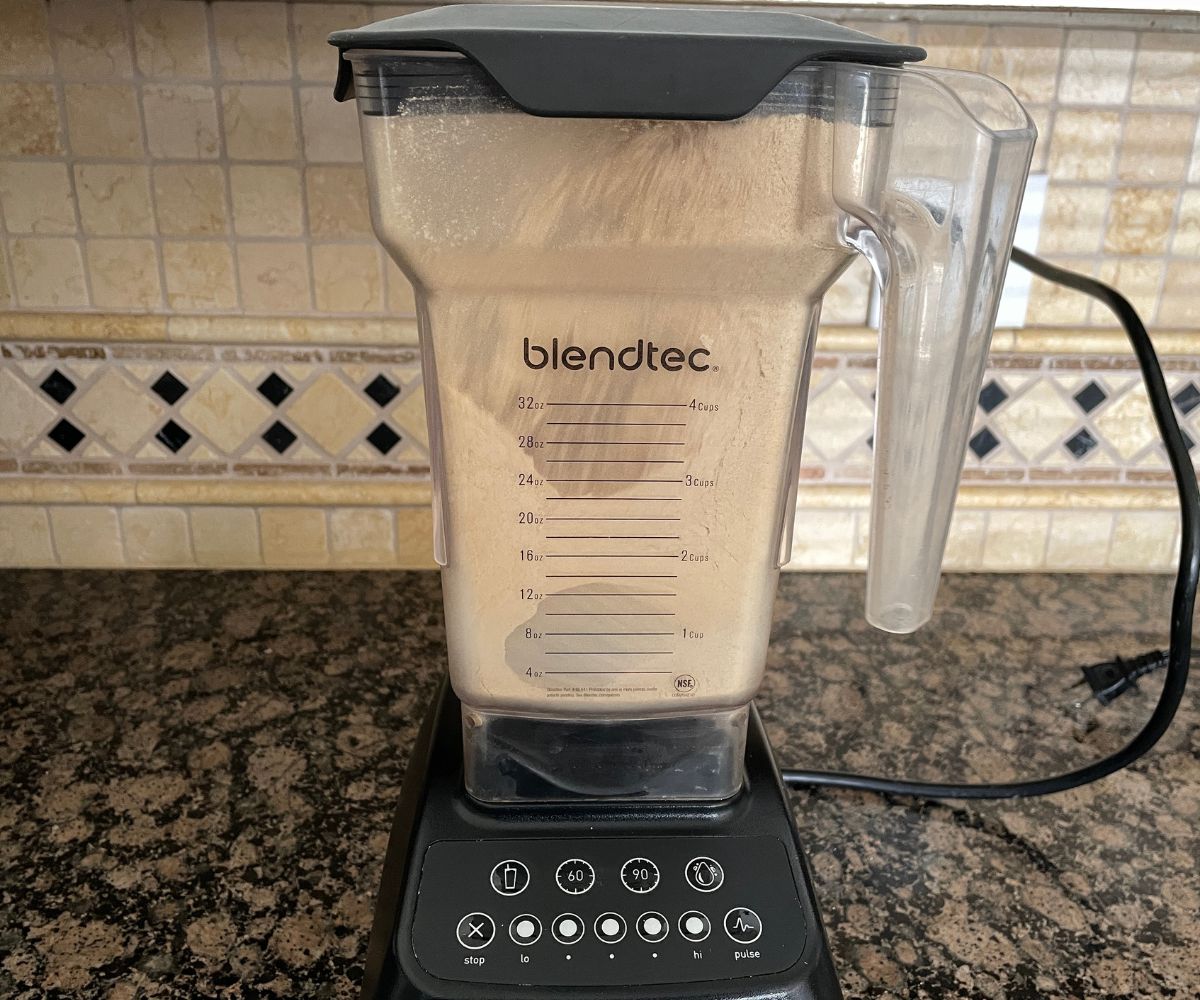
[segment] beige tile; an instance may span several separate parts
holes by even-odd
[[[54,74],[54,67],[50,44],[45,3],[41,0],[5,0],[3,17],[3,28],[0,32],[0,66],[5,74],[20,77]]]
[[[40,162],[0,161],[0,204],[6,229],[10,233],[53,235],[74,233],[76,229],[74,201],[71,190],[70,177],[65,163],[56,162],[46,163]]]
[[[1175,233],[1171,243],[1171,252],[1176,255],[1187,256],[1200,256],[1200,189],[1186,189],[1183,193],[1179,209]]]
[[[1065,397],[1049,380],[1040,380],[994,415],[992,421],[1002,432],[1012,447],[1032,463],[1049,450],[1056,448],[1062,440],[1080,421],[1074,402]]]
[[[271,412],[270,407],[253,391],[222,369],[218,371],[198,389],[194,390],[180,410],[184,417],[223,452],[231,453],[257,432]]]
[[[1158,316],[1158,325],[1170,328],[1192,329],[1200,326],[1200,296],[1196,293],[1200,285],[1200,261],[1188,260],[1184,261],[1172,261],[1167,264],[1166,276]]]
[[[212,87],[192,84],[148,84],[143,89],[143,106],[146,122],[148,151],[152,157],[165,159],[214,159],[219,155],[220,146],[215,93]]]
[[[1094,105],[1115,105],[1123,103],[1129,90],[1136,38],[1133,32],[1092,30],[1073,30],[1068,32],[1058,96],[1060,102]]]
[[[1109,196],[1108,190],[1100,187],[1085,187],[1053,183],[1048,186],[1038,245],[1039,253],[1058,253],[1087,254],[1099,252],[1104,234]]]
[[[168,241],[163,243],[162,249],[167,288],[167,304],[174,309],[205,311],[210,310],[228,310],[236,307],[237,299],[232,254],[229,246],[222,242],[184,242]]]
[[[1172,189],[1127,187],[1114,190],[1105,242],[1105,250],[1111,253],[1130,254],[1159,254],[1165,252],[1178,192]]]
[[[65,85],[65,100],[71,149],[75,156],[108,157],[121,159],[140,158],[143,154],[143,144],[135,91],[132,86],[76,83]]]
[[[25,307],[77,307],[87,305],[87,294],[79,243],[75,239],[42,237],[15,237],[10,239],[9,250],[14,286],[18,302]]]
[[[843,569],[851,565],[855,540],[855,523],[856,513],[852,511],[802,509],[797,512],[793,538],[790,566],[803,569]]]
[[[75,185],[83,231],[88,234],[102,236],[127,236],[150,235],[155,231],[149,183],[149,171],[145,166],[134,164],[75,164]]]
[[[427,417],[423,387],[419,385],[401,397],[401,401],[394,407],[392,414],[398,429],[405,433],[406,437],[417,440],[423,447],[428,447],[428,434]]]
[[[1052,180],[1107,181],[1112,175],[1116,154],[1120,144],[1120,118],[1117,112],[1104,111],[1060,109],[1055,117],[1053,131],[1049,138],[1048,169]]]
[[[1195,107],[1200,100],[1200,48],[1193,33],[1144,32],[1141,36],[1132,79],[1131,102],[1136,105]]]
[[[308,311],[311,307],[309,281],[309,264],[306,244],[297,243],[290,244],[276,242],[262,243],[243,241],[237,244],[238,265],[243,306],[247,312],[275,314]]]
[[[0,450],[16,451],[24,448],[51,425],[56,415],[56,410],[38,393],[28,387],[12,373],[0,366]]]
[[[118,451],[127,453],[144,438],[153,431],[166,414],[166,407],[142,386],[133,383],[114,368],[109,368],[83,394],[75,405],[75,412],[90,428]]]
[[[1128,461],[1159,439],[1147,396],[1143,388],[1139,385],[1105,407],[1095,419],[1095,424],[1104,442],[1118,453],[1122,459]]]
[[[1148,320],[1154,316],[1158,306],[1159,294],[1164,275],[1165,264],[1161,258],[1123,258],[1109,257],[1101,261],[1099,278],[1118,289],[1133,305],[1143,319]],[[1091,314],[1092,326],[1119,326],[1118,319],[1105,307],[1098,303],[1093,306]]]
[[[8,272],[7,255],[2,245],[0,245],[0,309],[9,307],[13,302],[13,292]]]
[[[981,511],[971,511],[955,510],[952,519],[943,559],[944,569],[960,571],[978,570],[982,559],[982,552],[986,531],[986,514]]]
[[[360,394],[331,372],[326,372],[318,377],[289,407],[289,417],[299,428],[307,433],[325,450],[336,455],[343,451],[350,442],[369,427],[375,417],[375,411]]]
[[[55,562],[46,512],[44,507],[21,505],[0,505],[0,566],[17,567],[53,566]]]
[[[223,234],[227,231],[225,177],[222,167],[214,164],[172,164],[155,166],[153,172],[155,203],[159,233],[171,236],[191,235],[196,236]]]
[[[277,86],[234,86],[222,87],[222,97],[227,148],[231,158],[258,160],[291,160],[299,155],[291,87]]]
[[[1165,570],[1174,562],[1178,515],[1170,511],[1121,511],[1116,514],[1108,563],[1110,568],[1118,570]]]
[[[120,567],[125,564],[117,512],[113,507],[91,506],[53,506],[48,508],[54,541],[61,566],[92,568]]]
[[[434,568],[433,514],[429,506],[398,509],[396,516],[396,548],[398,568]]]
[[[1055,510],[1052,515],[1046,553],[1046,569],[1052,571],[1098,570],[1105,567],[1113,524],[1113,514],[1107,511],[1069,511]]]
[[[148,78],[207,78],[211,76],[211,63],[205,6],[190,0],[134,0],[131,6],[134,30],[135,58],[139,71]]]
[[[291,10],[295,36],[295,60],[298,74],[302,80],[319,81],[331,86],[336,76],[337,55],[326,40],[332,31],[364,24],[383,16],[371,14],[365,6],[357,4],[292,4]]]
[[[337,162],[353,163],[362,162],[361,141],[356,112],[350,105],[335,102],[329,87],[302,87],[300,91],[300,108],[305,154],[310,163]]]
[[[984,23],[966,24],[946,24],[918,22],[916,43],[928,51],[928,66],[973,71],[979,71],[985,51],[987,28]]]
[[[314,289],[317,309],[326,312],[349,313],[378,311],[382,305],[382,284],[378,253],[374,245],[330,244],[317,244],[312,247],[312,258]]]
[[[843,325],[862,326],[867,322],[871,292],[874,284],[873,275],[865,258],[856,256],[848,268],[826,292],[821,305],[821,323],[826,326]]]
[[[1045,173],[1048,169],[1052,132],[1050,123],[1053,109],[1047,105],[1026,104],[1025,109],[1034,123],[1037,133],[1035,144],[1030,166],[1030,171],[1034,173]]]
[[[233,165],[230,170],[234,231],[241,236],[299,236],[302,232],[303,210],[300,172],[295,168],[287,166],[257,165]]]
[[[1003,25],[993,28],[989,41],[989,60],[986,71],[1009,86],[1023,103],[1046,103],[1054,99],[1062,53],[1064,32],[1060,29]]]
[[[339,508],[330,513],[330,540],[334,565],[351,567],[386,566],[394,565],[393,512],[389,509],[355,508]]]
[[[155,310],[162,307],[162,293],[155,242],[148,239],[95,239],[89,241],[86,248],[86,259],[90,277],[93,306],[105,309],[143,311]]]
[[[131,77],[132,61],[126,26],[126,4],[121,0],[50,0],[49,19],[60,74],[66,80],[107,80]]]
[[[413,286],[392,259],[386,258],[385,264],[387,291],[387,308],[390,313],[404,315],[414,315],[416,310]]]
[[[0,130],[0,155],[35,155],[52,156],[62,154],[63,148],[60,133],[57,101],[53,85],[40,83],[0,83],[0,122],[5,123]]]
[[[816,393],[809,401],[804,430],[806,451],[815,457],[831,460],[839,457],[865,439],[871,432],[873,411],[869,404],[841,379],[837,379],[825,389]]]
[[[1193,184],[1200,184],[1200,126],[1198,126],[1193,143],[1191,162],[1188,173],[1188,183]]]
[[[260,512],[260,525],[264,563],[268,566],[299,566],[314,567],[327,565],[329,561],[325,514],[323,510],[297,507],[263,508]]]
[[[123,508],[120,513],[126,556],[129,565],[145,567],[181,567],[194,565],[186,513],[178,508],[145,506]]]
[[[370,219],[365,172],[360,165],[348,166],[309,166],[305,173],[305,181],[310,231],[314,237],[327,238],[371,236],[373,232]]]
[[[987,532],[984,544],[981,566],[985,571],[1024,571],[1038,569],[1044,565],[1049,526],[1049,511],[1023,510],[1010,511],[998,510],[989,512]]]
[[[274,80],[291,78],[291,68],[286,7],[283,3],[219,1],[213,4],[213,13],[217,58],[223,77],[227,80]]]
[[[191,508],[189,512],[193,547],[197,565],[215,568],[238,568],[262,565],[257,515],[255,509],[244,507],[213,506]]]
[[[1184,180],[1190,161],[1197,120],[1195,113],[1132,111],[1127,115],[1122,141],[1117,173],[1119,180],[1147,183],[1159,182],[1174,183]]]

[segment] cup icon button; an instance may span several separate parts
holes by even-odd
[[[490,882],[493,889],[501,895],[510,896],[518,895],[528,887],[530,880],[530,874],[526,865],[519,861],[513,860],[504,860],[495,865],[491,871]]]

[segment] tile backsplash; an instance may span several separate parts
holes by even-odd
[[[0,8],[0,565],[273,566],[430,565],[428,455],[411,288],[372,236],[355,110],[331,100],[335,53],[324,41],[329,31],[414,9],[380,4],[174,0],[7,0]],[[905,11],[842,16],[852,27],[926,47],[931,64],[986,72],[1010,84],[1041,131],[1032,169],[1048,178],[1038,250],[1049,259],[1116,283],[1163,339],[1171,391],[1188,435],[1200,437],[1200,34],[1134,22],[1032,24],[1018,15]],[[954,569],[1165,569],[1178,545],[1173,493],[1136,373],[1107,312],[1084,297],[1035,280],[1024,332],[999,334],[976,414],[947,562]],[[861,567],[865,553],[874,371],[870,272],[861,261],[829,292],[813,379],[794,565],[822,569]]]

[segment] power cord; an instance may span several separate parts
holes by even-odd
[[[1087,766],[1052,777],[1007,783],[940,783],[883,778],[849,773],[787,769],[782,772],[783,781],[791,787],[831,787],[910,797],[946,799],[991,799],[1038,796],[1061,792],[1099,780],[1132,764],[1154,747],[1168,729],[1184,695],[1190,664],[1192,623],[1200,566],[1200,490],[1152,342],[1134,307],[1117,290],[1097,280],[1060,268],[1015,247],[1010,259],[1040,278],[1080,291],[1104,303],[1114,313],[1126,331],[1138,362],[1159,433],[1164,445],[1177,487],[1181,516],[1181,548],[1172,601],[1168,651],[1165,657],[1165,679],[1159,699],[1147,723],[1124,748]],[[1138,677],[1153,670],[1162,654],[1156,652],[1130,661],[1116,660],[1084,669],[1084,681],[1103,705],[1133,686]]]

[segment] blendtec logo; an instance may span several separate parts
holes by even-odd
[[[678,372],[686,368],[698,372],[710,371],[709,350],[705,348],[695,348],[689,351],[676,347],[661,347],[650,340],[639,339],[631,345],[616,349],[600,345],[589,350],[573,345],[560,348],[559,339],[553,337],[549,348],[532,343],[527,336],[524,340],[523,359],[527,367],[534,370],[542,369],[579,371],[600,369],[634,371],[644,367],[652,371]]]

